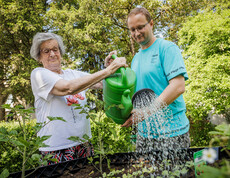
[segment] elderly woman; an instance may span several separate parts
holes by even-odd
[[[37,135],[41,137],[47,135],[51,135],[51,137],[43,142],[50,147],[41,147],[40,150],[43,156],[47,154],[51,154],[58,159],[58,162],[89,156],[93,153],[93,149],[90,143],[75,142],[68,139],[71,136],[78,136],[81,140],[85,134],[91,137],[90,119],[86,119],[86,114],[79,114],[80,110],[76,110],[71,104],[79,104],[83,107],[86,103],[86,98],[85,91],[87,88],[102,89],[102,80],[115,72],[119,67],[127,67],[126,60],[124,57],[116,58],[107,68],[93,74],[89,74],[84,72],[69,69],[63,70],[61,66],[62,57],[65,52],[63,42],[61,37],[52,33],[37,33],[34,37],[30,53],[33,58],[43,65],[43,67],[39,67],[33,70],[31,74],[31,81],[32,89],[35,99],[36,116],[37,122],[42,123],[49,121],[47,117],[61,117],[67,121],[65,122],[57,120],[51,122],[41,129]],[[111,57],[112,53],[110,53],[107,58]]]

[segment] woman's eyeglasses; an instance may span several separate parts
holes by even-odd
[[[52,49],[46,48],[42,49],[39,51],[44,54],[48,54],[46,55],[50,54],[51,50],[52,51],[56,54],[59,52],[59,48],[54,48]]]

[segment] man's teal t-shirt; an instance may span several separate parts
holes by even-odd
[[[185,66],[180,50],[177,45],[169,41],[162,39],[157,39],[149,48],[142,50],[141,48],[139,51],[134,57],[132,61],[131,67],[136,74],[137,80],[136,91],[146,88],[150,88],[159,96],[169,84],[169,80],[179,75],[183,75],[186,81],[188,78],[187,72]],[[144,137],[150,137],[155,138],[159,137],[159,134],[168,137],[172,137],[184,134],[189,131],[189,122],[185,114],[186,110],[186,106],[182,94],[174,101],[169,105],[169,109],[173,113],[173,118],[167,119],[166,127],[163,129],[159,129],[159,126],[155,126],[153,122],[147,125],[145,120],[138,124],[139,134]],[[150,128],[147,132],[147,127]]]

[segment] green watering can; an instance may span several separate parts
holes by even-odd
[[[105,109],[107,117],[111,118],[114,122],[118,124],[122,124],[128,119],[133,108],[132,101],[131,99],[135,91],[136,81],[136,77],[135,73],[132,69],[128,68],[121,67],[113,74],[108,77],[104,80],[103,81],[103,96],[105,104]],[[112,58],[114,59],[118,56],[112,54]],[[122,105],[120,104],[124,105],[122,107],[118,107]]]

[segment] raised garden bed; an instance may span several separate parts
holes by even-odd
[[[53,165],[46,166],[40,167],[36,170],[28,170],[26,171],[26,175],[30,173],[32,173],[29,177],[38,177],[36,178],[43,177],[78,177],[101,177],[101,175],[92,165],[87,158],[80,158],[82,159],[77,159],[60,163]],[[117,175],[117,176],[121,176],[129,170],[129,171],[133,169],[132,165],[140,163],[138,154],[137,153],[132,152],[128,153],[117,153],[112,155],[108,155],[108,157],[111,161],[110,166],[111,169],[120,170],[124,168],[125,168],[125,171]],[[205,148],[190,148],[185,150],[187,152],[185,160],[188,161],[193,161],[193,153]],[[227,158],[229,159],[226,153],[225,152],[221,152],[221,147],[218,147],[219,156],[219,160],[222,160],[223,158]],[[107,166],[106,159],[103,163],[103,172],[109,173],[110,171]],[[15,172],[17,173],[12,173],[11,172],[10,177],[16,178],[20,178],[21,176],[21,172]],[[187,177],[194,177],[194,170],[192,169],[184,176]],[[94,162],[99,160],[98,159],[94,159]]]

